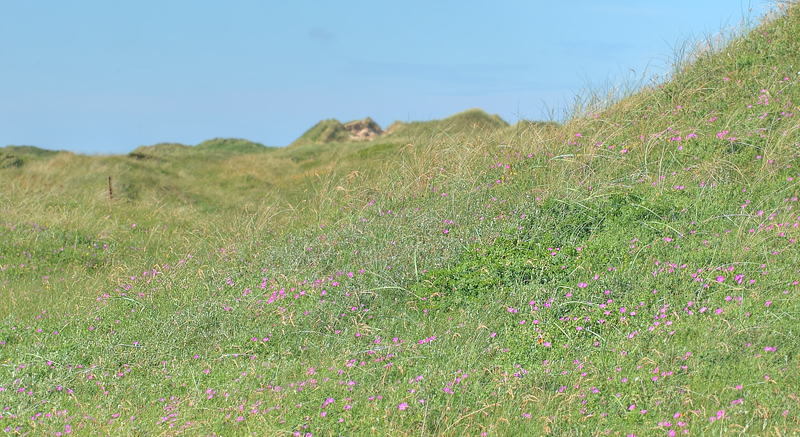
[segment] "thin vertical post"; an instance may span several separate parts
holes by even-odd
[[[110,175],[108,178],[109,197],[111,199],[113,199],[113,193],[112,182],[112,178]]]

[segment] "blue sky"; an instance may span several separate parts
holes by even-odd
[[[765,3],[744,0],[596,1],[402,1],[172,1],[0,1],[0,146],[15,144],[88,153],[127,153],[138,146],[166,142],[193,144],[215,137],[245,138],[273,146],[286,146],[321,119],[336,118],[344,122],[369,116],[385,127],[396,120],[410,121],[442,118],[478,106],[509,121],[544,118],[544,108],[563,108],[582,88],[645,73],[665,74],[668,59],[682,42],[737,25],[751,8],[755,17],[764,13]]]

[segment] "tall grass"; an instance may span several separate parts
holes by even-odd
[[[512,127],[408,130],[391,141],[305,145],[250,154],[192,151],[177,158],[151,152],[150,157],[86,156],[24,157],[22,166],[0,170],[0,243],[0,428],[9,434],[394,435],[616,435],[795,434],[800,432],[798,314],[798,158],[800,138],[793,102],[798,100],[800,11],[794,5],[707,55],[695,56],[668,80],[621,99],[597,100],[563,125],[521,122]],[[120,197],[107,199],[107,175],[119,182]]]

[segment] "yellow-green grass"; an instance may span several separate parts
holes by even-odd
[[[502,129],[430,129],[359,143],[303,144],[284,149],[238,150],[243,143],[221,143],[220,148],[140,152],[143,156],[20,155],[22,164],[0,169],[0,174],[0,279],[0,428],[9,434],[374,435],[729,435],[792,435],[800,432],[798,337],[800,279],[798,198],[800,125],[793,103],[800,100],[800,9],[792,6],[714,52],[699,52],[666,83],[645,87],[630,97],[584,112],[560,125],[522,122]],[[108,175],[114,183],[114,199],[108,199]]]

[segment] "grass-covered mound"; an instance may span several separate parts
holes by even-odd
[[[268,152],[273,149],[267,147],[262,144],[243,139],[219,138],[204,141],[194,146],[189,146],[177,143],[161,143],[150,146],[140,146],[128,155],[137,159],[146,159],[158,157],[187,157],[188,154],[205,154],[204,159],[209,154],[227,156],[242,154],[248,154]]]
[[[453,115],[442,120],[420,121],[412,122],[408,123],[400,121],[395,122],[386,129],[389,136],[401,138],[410,135],[417,136],[424,135],[433,136],[443,133],[449,133],[451,134],[468,132],[473,135],[485,135],[492,132],[509,126],[507,122],[501,118],[497,114],[491,115],[480,109],[474,108]]]
[[[800,276],[798,196],[800,125],[793,107],[799,101],[800,9],[794,5],[716,52],[699,52],[691,64],[682,65],[670,82],[645,88],[633,96],[558,126],[522,123],[505,129],[411,135],[399,145],[376,149],[384,142],[340,143],[261,154],[246,154],[205,167],[189,159],[60,156],[0,172],[0,247],[0,428],[11,434],[392,435],[790,435],[800,433],[798,339]],[[132,187],[173,178],[216,188],[175,185],[171,191],[147,191],[134,198],[107,199],[91,174],[115,169],[126,173]],[[258,187],[224,186],[257,177],[268,165],[288,169],[281,180],[297,182],[256,196]],[[205,196],[206,208],[186,196],[193,189]],[[82,166],[82,174],[58,169]]]
[[[43,149],[38,147],[32,146],[19,146],[11,145],[4,147],[0,148],[0,153],[12,155],[41,157],[44,156],[51,156],[62,152]]]
[[[349,140],[349,134],[342,123],[335,119],[327,119],[319,122],[307,131],[291,144],[294,146],[304,144],[308,144],[338,142],[343,142]]]
[[[131,158],[138,159],[150,159],[167,156],[172,157],[183,157],[195,151],[194,147],[178,143],[160,143],[150,146],[142,146],[138,147],[127,155]]]
[[[242,139],[232,139],[217,138],[205,141],[195,146],[198,151],[207,151],[220,152],[230,154],[262,153],[270,150],[262,144]]]
[[[20,167],[26,162],[41,157],[51,157],[62,152],[44,149],[33,146],[17,146],[12,145],[0,148],[0,169]]]

